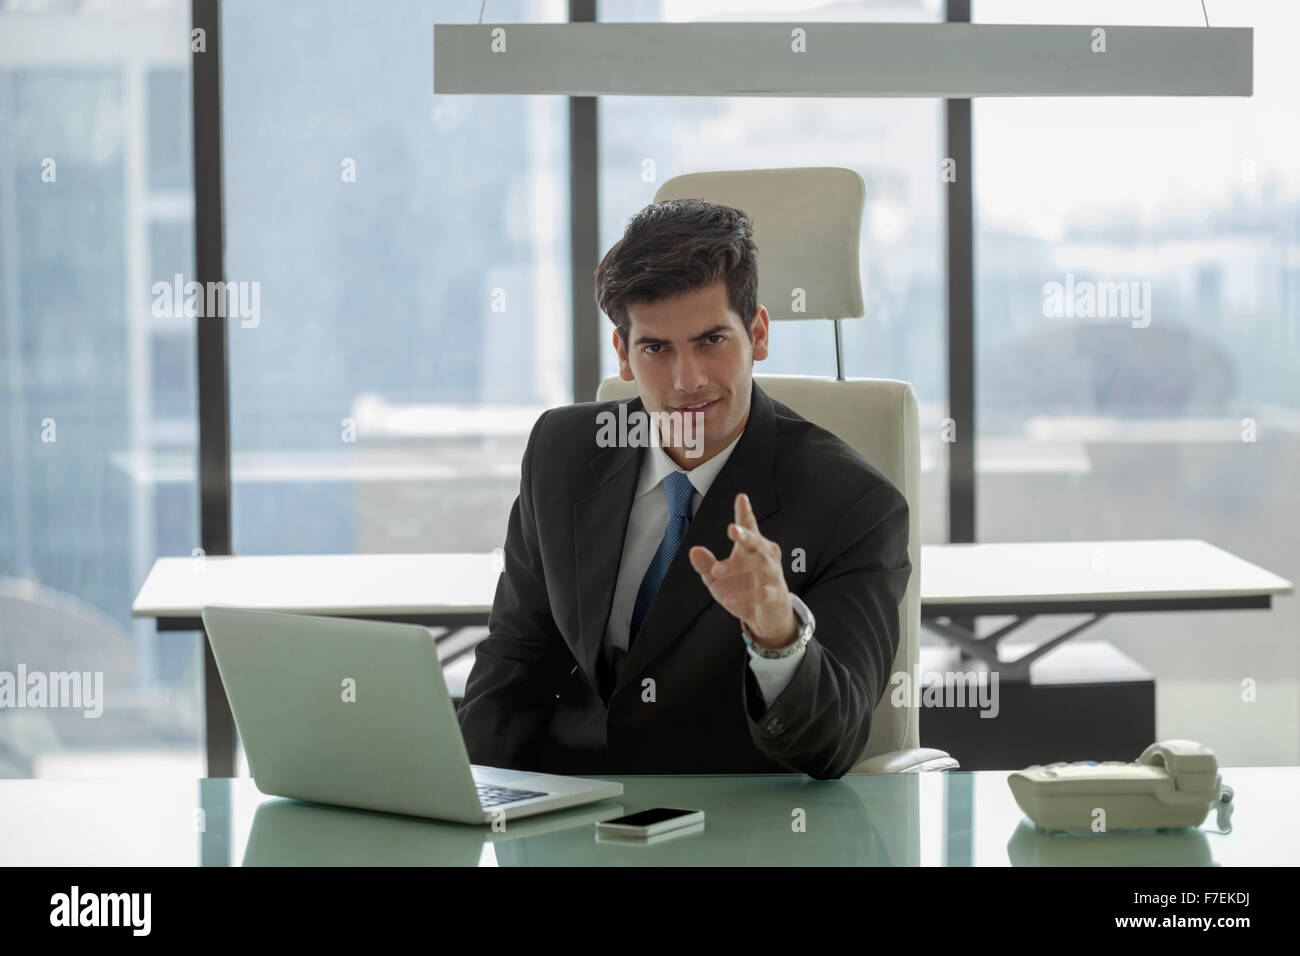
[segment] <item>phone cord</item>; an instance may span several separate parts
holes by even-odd
[[[1219,796],[1209,804],[1211,808],[1217,808],[1216,821],[1217,829],[1207,831],[1222,834],[1232,833],[1231,818],[1233,810],[1233,800],[1234,792],[1232,788],[1226,784],[1221,784]]]

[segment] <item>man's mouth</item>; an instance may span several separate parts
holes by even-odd
[[[674,407],[674,410],[686,413],[699,413],[706,414],[714,408],[722,399],[713,399],[713,400],[696,403],[688,405],[679,405]]]

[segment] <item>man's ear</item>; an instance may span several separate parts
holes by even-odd
[[[760,305],[751,324],[751,333],[753,337],[753,361],[763,361],[768,355],[770,343],[770,318],[764,307]]]
[[[619,359],[619,375],[622,380],[627,381],[634,381],[634,377],[628,361],[627,351],[621,335],[617,329],[613,332],[613,344]]]

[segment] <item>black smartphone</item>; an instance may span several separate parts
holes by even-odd
[[[671,808],[655,808],[599,822],[597,826],[598,832],[613,836],[632,837],[646,837],[704,823],[704,811],[698,810]]]

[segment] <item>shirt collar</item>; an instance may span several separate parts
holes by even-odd
[[[675,471],[684,471],[694,488],[702,497],[706,495],[713,482],[733,452],[743,431],[718,454],[688,472],[683,469],[657,444],[648,447],[634,497],[639,497],[654,489],[669,474]]]

